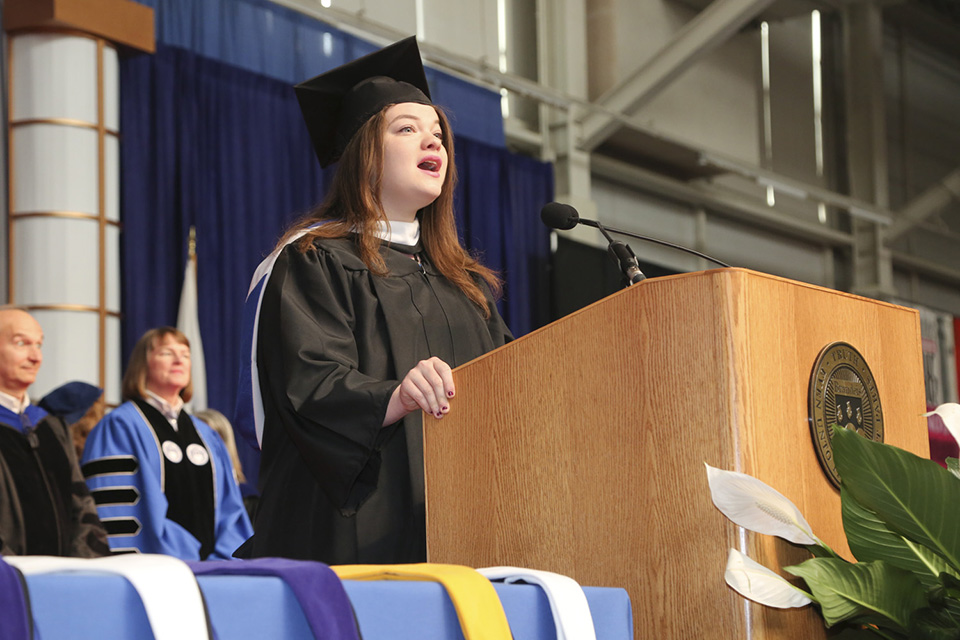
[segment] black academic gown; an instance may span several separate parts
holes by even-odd
[[[290,245],[281,252],[266,287],[260,313],[258,359],[264,410],[264,425],[260,479],[261,496],[252,539],[237,555],[286,557],[319,560],[330,564],[424,562],[425,556],[422,420],[419,411],[390,426],[382,426],[389,399],[401,378],[419,361],[436,355],[454,368],[512,339],[491,299],[489,320],[420,253],[422,265],[411,258],[411,248],[381,248],[390,275],[374,277],[359,258],[352,239],[318,239],[305,254]]]
[[[98,557],[110,554],[106,532],[97,516],[96,507],[79,468],[68,429],[61,418],[49,415],[39,407],[30,404],[22,414],[17,414],[4,407],[0,407],[0,555],[54,555],[78,557]]]

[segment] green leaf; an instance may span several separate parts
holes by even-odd
[[[952,590],[954,594],[960,593],[960,577],[947,573],[942,573],[939,577],[942,585],[947,589]]]
[[[891,622],[894,629],[904,630],[908,628],[911,614],[916,610],[927,605],[920,582],[912,573],[881,561],[852,563],[842,560],[827,558],[813,558],[801,564],[783,568],[787,572],[803,578],[820,607],[825,621],[828,626],[863,616],[878,616]]]
[[[831,548],[825,543],[813,545],[806,545],[805,548],[811,553],[812,557],[823,557],[840,558],[840,556]]]
[[[960,581],[955,576],[945,573],[941,573],[939,577],[939,583],[928,591],[928,600],[934,608],[940,607],[955,610],[959,618],[960,616]]]
[[[960,580],[955,576],[943,572],[939,577],[939,583],[927,592],[929,606],[919,609],[912,614],[910,624],[910,640],[960,640]]]
[[[956,458],[951,458],[947,457],[946,460],[947,470],[951,472],[956,477],[960,478],[960,461]]]
[[[838,633],[830,636],[830,640],[888,640],[892,638],[907,638],[902,634],[891,634],[881,633],[873,629],[861,627],[848,627]]]
[[[911,619],[910,638],[920,640],[960,640],[960,602],[950,599],[943,605],[924,608],[920,609],[914,613]]]
[[[905,634],[888,631],[880,631],[869,627],[865,628],[861,626],[851,626],[842,629],[839,633],[829,635],[830,640],[879,640],[883,639],[890,640],[898,640],[902,638],[908,638]]]
[[[952,572],[948,564],[943,558],[926,548],[908,540],[887,528],[875,513],[863,507],[851,496],[846,484],[842,484],[841,489],[842,518],[847,541],[851,551],[860,562],[883,560],[895,566],[913,572],[920,580],[924,587],[928,589],[941,584],[939,577],[940,572]]]
[[[837,469],[848,492],[861,506],[871,511],[891,530],[934,551],[945,559],[955,571],[960,571],[960,516],[956,506],[960,503],[960,481],[936,463],[889,445],[868,440],[847,429],[835,429],[832,441]]]

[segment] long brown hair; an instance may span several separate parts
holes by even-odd
[[[278,247],[284,246],[292,235],[322,221],[326,223],[307,232],[297,243],[299,251],[307,251],[315,238],[343,238],[354,234],[359,256],[374,275],[383,276],[389,272],[379,251],[383,240],[377,235],[378,223],[387,221],[380,199],[382,176],[385,121],[384,112],[393,105],[389,105],[368,120],[348,143],[340,160],[328,193],[323,202],[291,227],[280,240]],[[476,279],[483,280],[495,296],[499,295],[502,286],[496,273],[484,266],[460,245],[453,210],[453,193],[457,178],[455,165],[453,136],[447,118],[441,109],[434,107],[440,121],[443,145],[448,154],[448,168],[440,194],[433,202],[420,210],[421,236],[424,249],[437,270],[478,306],[485,318],[491,315],[485,297]]]
[[[133,348],[128,366],[122,380],[122,396],[124,400],[141,399],[145,397],[146,391],[147,374],[149,369],[148,356],[168,335],[172,336],[177,343],[190,347],[189,339],[180,331],[173,327],[165,326],[149,330],[141,337]],[[190,381],[179,393],[184,402],[188,402],[192,397],[192,369],[191,372]]]

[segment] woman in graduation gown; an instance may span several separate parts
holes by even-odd
[[[407,39],[295,87],[321,165],[340,163],[326,200],[284,236],[272,258],[276,260],[263,289],[255,351],[263,413],[260,500],[253,537],[237,555],[317,559],[331,564],[416,562],[426,560],[421,409],[439,417],[457,409],[452,369],[512,339],[493,302],[500,285],[495,275],[470,256],[459,244],[452,207],[455,172],[452,134],[444,114],[432,105],[414,37]]]
[[[228,559],[253,532],[233,472],[232,463],[223,441],[208,425],[188,414],[182,407],[192,396],[190,346],[185,334],[170,326],[148,330],[135,346],[121,385],[125,402],[105,416],[89,434],[84,450],[82,467],[113,550],[168,554],[184,560]]]

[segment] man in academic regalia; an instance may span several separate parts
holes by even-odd
[[[26,312],[13,308],[0,309],[0,552],[4,555],[51,555],[81,557],[96,557],[110,554],[106,534],[98,518],[95,505],[78,466],[73,445],[64,421],[31,404],[27,389],[34,381],[42,361],[43,332],[36,320]]]

